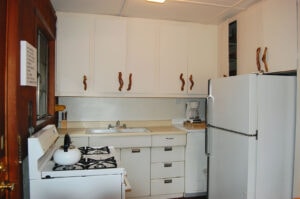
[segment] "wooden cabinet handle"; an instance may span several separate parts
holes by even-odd
[[[87,89],[87,76],[85,75],[84,74],[83,79],[84,91],[88,90]]]
[[[119,72],[118,75],[119,85],[119,89],[117,90],[122,91],[122,87],[123,89],[124,82],[122,78],[122,72]]]
[[[130,91],[132,86],[132,73],[130,73],[129,76],[129,81],[127,91]]]
[[[193,76],[191,74],[189,78],[191,85],[190,84],[190,89],[191,91],[194,85]]]
[[[182,91],[184,91],[185,81],[183,77],[183,73],[180,74],[180,79],[182,83],[181,90]]]
[[[263,64],[264,62],[265,72],[268,72],[269,71],[267,62],[266,58],[267,54],[267,49],[269,48],[265,47],[264,52],[262,58]]]
[[[256,63],[258,72],[261,72],[260,57],[261,48],[259,48],[261,47],[257,48],[256,53]]]

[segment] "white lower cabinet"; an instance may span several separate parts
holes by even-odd
[[[152,137],[151,160],[151,196],[162,195],[166,195],[167,199],[167,195],[177,195],[179,197],[183,195],[184,189],[184,170],[185,166],[184,162],[185,158],[185,149],[186,135],[154,135]]]
[[[205,153],[205,130],[196,131],[195,130],[187,133],[187,141],[185,153],[185,197],[191,197],[195,196],[204,195],[207,193],[207,157]]]
[[[123,167],[124,167],[127,173],[127,177],[131,186],[131,191],[127,192],[126,193],[126,198],[136,197],[140,197],[149,196],[150,194],[150,148],[148,147],[146,148],[122,148],[121,151],[121,163]]]
[[[126,198],[147,199],[152,198],[158,199],[177,198],[183,196],[185,184],[185,156],[186,134],[167,134],[163,134],[147,136],[142,135],[140,136],[89,136],[89,146],[99,146],[110,145],[116,148],[117,157],[121,162],[121,167],[124,167],[127,173],[127,178],[131,186],[131,190],[126,193]]]

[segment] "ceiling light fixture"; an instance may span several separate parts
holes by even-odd
[[[160,3],[164,3],[166,1],[164,0],[146,0],[150,2]]]

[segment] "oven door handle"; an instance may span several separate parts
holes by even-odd
[[[125,191],[127,192],[131,191],[131,186],[128,179],[126,175],[124,175],[124,179]]]

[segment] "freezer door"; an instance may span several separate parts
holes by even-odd
[[[212,137],[211,154],[209,157],[209,180],[208,193],[209,199],[254,199],[255,189],[255,166],[256,144],[256,137],[249,137],[242,135],[230,133],[217,129],[209,128],[208,130]]]
[[[207,117],[208,124],[219,127],[247,134],[255,134],[257,124],[256,117],[257,108],[256,99],[256,83],[257,75],[251,74],[249,75],[245,75],[215,79],[210,80],[209,96],[207,100],[207,106],[208,110]]]

